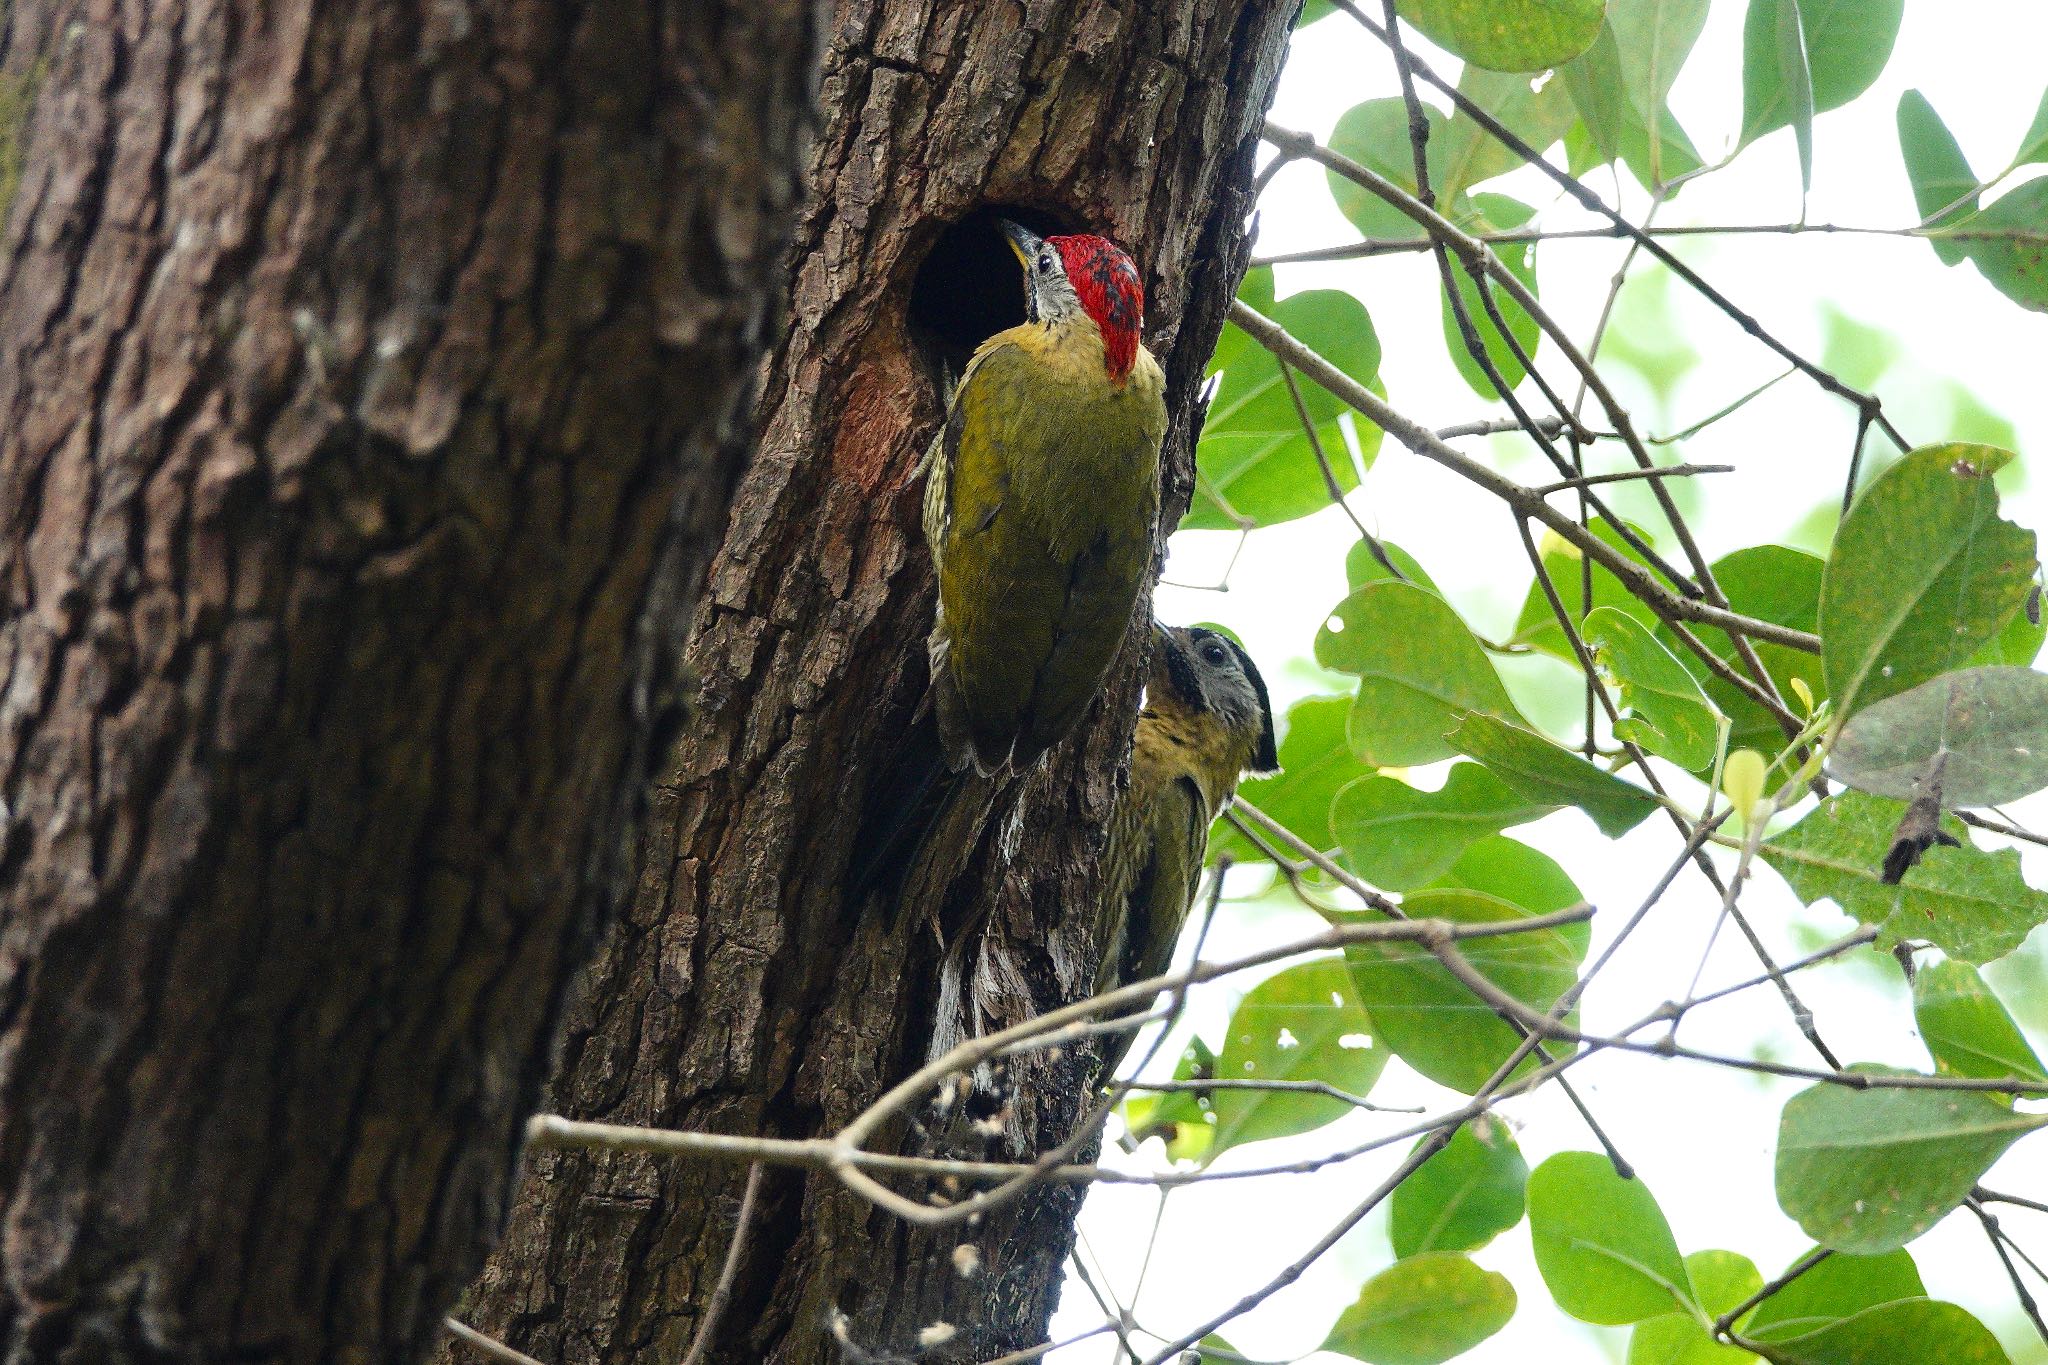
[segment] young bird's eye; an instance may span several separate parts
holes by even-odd
[[[1220,666],[1227,661],[1228,655],[1224,646],[1212,640],[1204,643],[1200,652],[1204,661],[1212,665]]]

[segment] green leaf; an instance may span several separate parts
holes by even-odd
[[[1265,526],[1304,516],[1331,504],[1328,487],[1274,356],[1242,331],[1226,325],[1210,368],[1222,376],[1205,418],[1198,448],[1198,484],[1183,529],[1224,529],[1238,525],[1231,512]],[[1381,347],[1363,305],[1344,291],[1314,290],[1294,294],[1261,310],[1349,375],[1369,385],[1376,383]],[[1357,487],[1357,468],[1338,419],[1346,406],[1304,376],[1295,377],[1340,489]],[[1368,461],[1380,441],[1379,428],[1363,422],[1354,426]]]
[[[1828,1324],[1883,1303],[1925,1297],[1926,1291],[1909,1252],[1902,1249],[1871,1255],[1837,1252],[1827,1257],[1760,1303],[1741,1330],[1752,1341],[1771,1342],[1809,1334]]]
[[[1458,91],[1541,154],[1562,137],[1576,115],[1562,82],[1547,79],[1537,90],[1530,76],[1523,73],[1497,73],[1469,64],[1459,78]],[[1453,114],[1444,132],[1443,179],[1435,186],[1441,202],[1453,203],[1474,185],[1518,169],[1523,163],[1521,157],[1464,113]]]
[[[1378,1031],[1378,1038],[1414,1070],[1437,1083],[1469,1094],[1479,1089],[1518,1046],[1522,1035],[1478,999],[1423,947],[1405,942],[1366,942],[1347,947],[1345,956],[1360,998]],[[1460,945],[1466,959],[1487,979],[1534,1010],[1548,1011],[1575,980],[1585,941],[1550,928],[1466,941]],[[1462,924],[1513,922],[1530,918],[1530,912],[1501,898],[1473,891],[1444,889],[1412,892],[1403,898],[1402,909],[1413,918],[1439,918]],[[1534,1057],[1525,1059],[1517,1074],[1534,1067]]]
[[[1973,968],[1962,962],[1947,961],[1919,969],[1913,980],[1914,1018],[1937,1069],[1941,1074],[1990,1079],[2019,1077],[2048,1083],[2048,1073],[2009,1013]]]
[[[1800,104],[1792,73],[1783,69],[1781,25],[1793,15],[1803,38],[1802,74],[1806,75],[1813,112],[1823,112],[1842,106],[1867,90],[1881,73],[1891,53],[1903,13],[1904,0],[1795,0],[1751,0],[1744,28],[1744,112],[1741,141],[1745,143],[1797,119]]]
[[[1464,851],[1450,869],[1427,889],[1456,888],[1482,892],[1500,898],[1534,914],[1546,914],[1584,903],[1585,897],[1561,866],[1546,854],[1507,836],[1495,835],[1480,839]],[[1572,944],[1576,955],[1583,958],[1590,944],[1590,923],[1581,922],[1563,925],[1558,931]]]
[[[1927,100],[1916,90],[1908,90],[1901,97],[1895,113],[1903,160],[1919,214],[1933,228],[1949,228],[1976,209],[1978,179],[1953,136]],[[1929,240],[1938,258],[1946,265],[1959,264],[1968,254],[1964,243],[1934,237]]]
[[[2010,452],[1987,446],[1952,444],[1918,448],[1902,458],[1863,490],[1840,528],[1823,579],[1820,620],[1826,681],[1839,715],[1846,718],[1861,708],[1960,665],[2002,629],[2032,588],[2036,571],[2034,535],[2000,518],[1992,475],[2013,458]]]
[[[1576,664],[1576,656],[1559,625],[1539,582],[1531,582],[1518,615],[1511,643],[1527,645]],[[1582,620],[1588,608],[1583,592],[1585,559],[1581,549],[1547,531],[1540,542],[1540,562],[1573,619]],[[1659,618],[1607,569],[1595,563],[1591,568],[1591,608],[1610,607],[1636,618],[1644,625],[1655,627]],[[1605,519],[1595,518],[1590,525],[1593,536],[1637,564],[1648,566],[1643,556],[1627,543],[1619,530]],[[1632,525],[1629,530],[1646,545],[1650,539]]]
[[[1368,583],[1396,578],[1381,561],[1367,541],[1362,539],[1352,545],[1346,556],[1347,585],[1354,590]],[[1378,546],[1400,571],[1400,576],[1406,581],[1434,592],[1438,591],[1432,578],[1413,556],[1394,543],[1381,539]]]
[[[1604,1155],[1588,1152],[1560,1152],[1542,1162],[1530,1176],[1528,1190],[1531,1236],[1537,1265],[1559,1308],[1581,1320],[1610,1326],[1631,1323],[1674,1311],[1693,1311],[1690,1277],[1667,1222],[1644,1183],[1619,1176]]]
[[[1903,349],[1898,338],[1882,328],[1853,317],[1830,300],[1820,304],[1823,327],[1822,366],[1850,386],[1867,391],[1902,357]]]
[[[1651,188],[1700,168],[1700,157],[1668,109],[1667,95],[1706,18],[1707,0],[1611,0],[1601,32],[1583,54],[1558,69],[1579,115],[1606,159],[1619,156],[1645,186]]]
[[[1750,1352],[1715,1342],[1700,1319],[1686,1313],[1671,1313],[1639,1321],[1630,1334],[1627,1365],[1740,1365],[1757,1359]],[[1709,1318],[1731,1310],[1762,1288],[1763,1279],[1749,1258],[1729,1251],[1707,1250],[1684,1257],[1695,1298]]]
[[[1448,734],[1453,748],[1483,763],[1510,788],[1534,801],[1578,806],[1611,839],[1627,832],[1658,808],[1652,795],[1614,776],[1531,731],[1489,715],[1472,712]]]
[[[1793,1097],[1782,1110],[1774,1172],[1779,1205],[1818,1243],[1837,1250],[1867,1254],[1892,1250],[1918,1237],[1963,1201],[1982,1174],[2019,1138],[2048,1123],[2048,1116],[2018,1113],[1985,1092],[1890,1088],[1858,1089],[1821,1082]],[[1853,1069],[1873,1075],[1908,1075],[1894,1069],[1864,1066]]]
[[[2010,1359],[1992,1332],[1965,1310],[1953,1304],[1926,1299],[1910,1299],[1874,1307],[1808,1335],[1779,1342],[1772,1349],[1772,1360],[1779,1365],[1895,1365],[1907,1361],[1939,1362],[1943,1365],[2011,1365]]]
[[[2032,234],[2032,239],[1973,239],[1962,243],[1965,252],[1994,287],[2032,312],[2048,311],[2048,242],[2039,239],[2048,229],[2048,175],[2020,184],[1975,214],[1962,216],[1950,226],[1959,231]]]
[[[1343,1311],[1320,1349],[1377,1365],[1437,1365],[1469,1350],[1504,1328],[1516,1309],[1516,1295],[1508,1279],[1455,1252],[1430,1252],[1397,1261],[1365,1283],[1357,1300]]]
[[[1816,632],[1824,561],[1801,551],[1772,544],[1738,550],[1709,566],[1732,608],[1739,613],[1809,633]],[[1688,649],[1681,653],[1675,635],[1659,622],[1656,635],[1695,673],[1711,702],[1731,720],[1730,749],[1750,748],[1766,753],[1777,753],[1786,743],[1782,728],[1766,709],[1705,668]],[[1767,642],[1751,642],[1781,698],[1797,711],[1796,679],[1820,702],[1828,692],[1820,659],[1803,652]],[[1725,632],[1707,627],[1694,627],[1694,634],[1716,655],[1741,669],[1735,644]],[[1782,767],[1769,774],[1772,790],[1791,775]]]
[[[1278,752],[1282,768],[1276,776],[1248,780],[1240,785],[1237,795],[1276,820],[1308,844],[1322,851],[1337,847],[1329,816],[1337,791],[1366,772],[1349,748],[1345,729],[1353,705],[1351,697],[1311,697],[1289,707]],[[1257,861],[1265,856],[1226,822],[1216,826],[1208,849],[1211,859],[1225,852],[1238,861]]]
[[[2033,120],[2021,141],[2021,145],[2013,160],[2013,165],[2048,162],[2048,90],[2045,90]]]
[[[1487,313],[1479,288],[1466,271],[1454,262],[1453,275],[1460,298],[1488,357],[1510,391],[1525,375],[1524,365]],[[1493,400],[1499,393],[1465,344],[1447,291],[1440,302],[1443,332],[1453,363],[1470,387],[1483,399]],[[1472,201],[1483,217],[1471,226],[1476,230],[1510,230],[1524,225],[1535,211],[1501,194],[1479,194]],[[1538,324],[1506,291],[1496,286],[1492,290],[1496,305],[1521,353],[1533,357],[1541,336]],[[1495,243],[1495,257],[1534,295],[1537,291],[1533,241]]]
[[[1744,107],[1743,144],[1761,133],[1789,123],[1794,129],[1800,163],[1802,189],[1810,188],[1812,163],[1812,124],[1816,109],[1803,0],[1751,0],[1744,23]],[[1817,6],[1824,0],[1804,0]]]
[[[1327,144],[1331,150],[1361,164],[1413,194],[1416,189],[1406,103],[1397,96],[1365,101],[1346,112],[1333,128]],[[1353,181],[1332,170],[1327,172],[1328,186],[1340,212],[1367,238],[1399,240],[1424,238],[1424,230],[1407,215]],[[1433,186],[1443,180],[1445,155],[1444,118],[1437,109],[1423,105],[1429,132],[1426,158]]]
[[[1477,763],[1454,764],[1439,791],[1422,791],[1393,776],[1373,775],[1358,779],[1339,792],[1330,817],[1347,867],[1367,882],[1392,891],[1410,890],[1445,874],[1470,844],[1503,829],[1540,818],[1558,807],[1525,799]]]
[[[1941,804],[1950,807],[2003,804],[2048,786],[2048,676],[2020,667],[1981,667],[1944,674],[1859,711],[1841,731],[1830,754],[1829,771],[1838,780],[1872,794],[1908,799],[1941,754]]]
[[[1518,714],[1484,651],[1452,607],[1434,592],[1412,584],[1389,580],[1366,584],[1337,606],[1316,637],[1315,657],[1324,667],[1361,677],[1348,731],[1354,753],[1374,766],[1410,766],[1449,757],[1455,751],[1443,736],[1471,710],[1510,716]]]
[[[1127,1133],[1142,1136],[1162,1136],[1170,1161],[1200,1161],[1207,1153],[1213,1136],[1209,1095],[1194,1091],[1131,1092],[1119,1110]],[[1177,1081],[1213,1078],[1217,1073],[1217,1057],[1200,1036],[1191,1036],[1177,1063],[1172,1078]]]
[[[1245,996],[1233,1014],[1215,1074],[1219,1079],[1318,1080],[1351,1094],[1364,1096],[1377,1080],[1390,1053],[1375,1041],[1372,1023],[1359,1004],[1345,963],[1336,957],[1302,963],[1266,979]],[[1221,1089],[1209,1097],[1216,1127],[1209,1157],[1250,1142],[1312,1131],[1356,1111],[1355,1106],[1334,1097],[1308,1093]]]
[[[1496,71],[1537,72],[1569,60],[1585,50],[1600,30],[1605,0],[1399,0],[1399,15],[1442,47],[1470,63]]]
[[[1944,817],[1941,827],[1966,842],[1962,847],[1931,847],[1896,886],[1880,883],[1881,864],[1905,810],[1905,803],[1846,790],[1821,803],[1793,827],[1765,841],[1759,852],[1806,904],[1829,898],[1857,920],[1879,927],[1878,947],[1885,950],[1906,939],[1932,941],[1950,957],[1974,963],[1988,962],[2015,950],[2035,926],[2048,920],[2048,898],[2021,879],[2019,854],[2014,849],[1987,850],[1967,844],[1967,829],[1951,817]]]
[[[1713,764],[1719,748],[1720,718],[1694,678],[1637,618],[1609,606],[1590,612],[1581,628],[1600,665],[1618,685],[1620,704],[1632,713],[1615,726],[1615,734],[1694,772]]]
[[[1528,1169],[1505,1122],[1483,1113],[1458,1129],[1447,1145],[1396,1186],[1390,1201],[1390,1237],[1396,1256],[1407,1257],[1431,1251],[1471,1251],[1483,1247],[1498,1234],[1515,1226],[1523,1218]]]

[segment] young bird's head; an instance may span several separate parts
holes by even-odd
[[[1039,237],[1019,225],[1005,221],[1002,228],[1024,268],[1027,315],[1032,322],[1054,323],[1078,314],[1091,318],[1102,336],[1108,377],[1120,384],[1129,374],[1135,360],[1143,318],[1143,288],[1134,264],[1128,254],[1103,237],[1090,234]]]
[[[1250,741],[1244,769],[1255,774],[1269,774],[1279,769],[1270,699],[1262,677],[1248,654],[1232,638],[1204,627],[1155,627],[1154,656],[1147,707],[1165,705],[1193,713],[1215,715],[1230,733]]]

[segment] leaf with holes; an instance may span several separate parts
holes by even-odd
[[[1399,1260],[1369,1280],[1331,1329],[1321,1349],[1374,1365],[1437,1365],[1473,1348],[1505,1327],[1516,1309],[1516,1294],[1506,1277],[1478,1266],[1466,1256],[1453,1252],[1433,1252]]]
[[[1862,491],[1840,528],[1823,579],[1820,613],[1824,671],[1837,712],[1843,717],[1960,665],[2000,632],[2028,595],[2036,572],[2034,535],[2002,519],[1992,476],[2014,457],[2008,450],[1959,443],[1919,448],[1905,456]]]
[[[1373,1087],[1390,1054],[1374,1038],[1373,1025],[1360,1005],[1344,961],[1331,957],[1299,964],[1264,980],[1243,998],[1232,1016],[1216,1070],[1217,1079],[1323,1083],[1361,1098]],[[1214,1133],[1208,1158],[1245,1143],[1311,1131],[1357,1110],[1342,1098],[1313,1093],[1228,1088],[1211,1093]]]
[[[1399,779],[1381,775],[1362,777],[1339,792],[1330,817],[1347,867],[1364,880],[1391,891],[1406,891],[1443,875],[1471,843],[1506,828],[1540,818],[1558,806],[1524,799],[1478,763],[1454,764],[1439,791],[1423,791]]]
[[[1155,1135],[1163,1140],[1170,1161],[1199,1160],[1208,1152],[1213,1132],[1208,1095],[1192,1090],[1132,1091],[1119,1111],[1127,1132],[1140,1141]],[[1171,1078],[1177,1082],[1212,1078],[1216,1075],[1217,1057],[1200,1036],[1192,1036],[1183,1050]]]
[[[1638,619],[1609,606],[1589,612],[1581,628],[1601,668],[1617,685],[1620,704],[1631,713],[1614,726],[1616,735],[1694,772],[1713,764],[1720,745],[1721,718],[1692,676]]]
[[[1348,727],[1353,752],[1373,766],[1409,766],[1445,758],[1456,752],[1443,736],[1469,711],[1514,716],[1517,711],[1483,650],[1453,608],[1434,592],[1412,584],[1389,580],[1367,583],[1337,606],[1316,637],[1315,657],[1324,667],[1359,676],[1360,684]]]
[[[1643,1181],[1618,1176],[1608,1158],[1593,1152],[1560,1152],[1542,1162],[1530,1176],[1528,1191],[1531,1236],[1537,1266],[1558,1307],[1583,1321],[1619,1326],[1672,1312],[1695,1310],[1689,1274],[1661,1209]]]
[[[1358,943],[1346,948],[1346,959],[1361,1001],[1378,1030],[1378,1038],[1413,1069],[1437,1083],[1470,1094],[1478,1090],[1518,1047],[1522,1036],[1418,943],[1393,941]],[[1548,1011],[1575,980],[1586,938],[1556,929],[1537,930],[1461,941],[1458,949],[1482,977],[1532,1010]],[[1413,918],[1438,918],[1461,924],[1511,923],[1532,917],[1528,911],[1499,897],[1466,890],[1439,889],[1414,892],[1403,898],[1402,909]],[[1531,1070],[1534,1058],[1528,1058],[1517,1071]],[[1562,1044],[1552,1044],[1553,1053],[1567,1050]]]
[[[1389,1237],[1398,1258],[1434,1251],[1472,1251],[1483,1247],[1498,1234],[1517,1225],[1525,1212],[1528,1169],[1504,1121],[1483,1113],[1459,1128],[1447,1144],[1397,1185],[1390,1199]]]
[[[1951,957],[1975,963],[1989,962],[2015,950],[2034,927],[2048,920],[2048,898],[2021,880],[2019,854],[2014,849],[1986,850],[1967,843],[1967,829],[1951,817],[1944,817],[1941,828],[1965,842],[1961,847],[1931,847],[1896,886],[1881,882],[1883,861],[1906,810],[1905,803],[1846,790],[1821,803],[1789,829],[1766,840],[1759,852],[1807,905],[1828,898],[1858,920],[1879,928],[1878,947],[1887,949],[1905,939],[1931,941]]]
[[[1914,1020],[1940,1074],[1990,1079],[2017,1077],[2048,1083],[2048,1072],[2007,1010],[1974,968],[1962,962],[1946,961],[1918,970],[1913,981]]]
[[[1225,529],[1245,524],[1270,525],[1304,516],[1331,504],[1329,486],[1275,357],[1247,334],[1227,324],[1209,368],[1221,376],[1203,422],[1197,454],[1197,486],[1183,529]],[[1270,270],[1250,274],[1241,295],[1346,374],[1375,387],[1381,348],[1366,309],[1347,292],[1311,289],[1272,303]],[[1294,377],[1339,489],[1356,488],[1359,472],[1339,418],[1346,406],[1303,375]],[[1367,462],[1379,447],[1380,430],[1368,422],[1352,424]]]
[[[1526,73],[1500,73],[1469,64],[1459,78],[1458,90],[1540,154],[1560,139],[1576,115],[1562,82],[1546,79],[1534,80]],[[1454,114],[1443,132],[1443,178],[1437,187],[1441,202],[1452,202],[1476,184],[1518,169],[1524,164],[1520,156],[1463,112]]]
[[[1448,735],[1452,748],[1484,763],[1507,786],[1530,800],[1578,806],[1611,839],[1626,833],[1658,808],[1653,795],[1620,779],[1527,729],[1476,711],[1466,715]]]
[[[1843,728],[1830,753],[1829,771],[1838,781],[1876,795],[1910,799],[1939,756],[1941,803],[1950,807],[2005,804],[2048,786],[2048,676],[2018,667],[1984,667],[1948,672],[1860,711]]]
[[[1893,1250],[1921,1235],[1961,1203],[1984,1172],[2017,1140],[2048,1122],[2048,1115],[2020,1114],[1985,1092],[1878,1087],[1866,1089],[1820,1082],[1790,1099],[1781,1114],[1774,1179],[1780,1206],[1818,1243],[1836,1250],[1867,1254]],[[1913,1074],[1882,1067],[1856,1067],[1864,1074],[1899,1076]]]

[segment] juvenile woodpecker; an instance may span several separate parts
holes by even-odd
[[[1201,876],[1210,825],[1232,798],[1242,773],[1265,774],[1278,770],[1273,719],[1266,685],[1250,657],[1235,641],[1210,629],[1155,627],[1153,657],[1144,706],[1137,723],[1129,783],[1112,815],[1105,858],[1105,886],[1112,908],[1113,926],[1096,980],[1097,993],[1166,972]],[[1105,1080],[1113,1073],[1134,1035],[1124,1034],[1110,1040],[1102,1073]]]
[[[929,451],[923,522],[937,573],[939,608],[929,642],[935,707],[947,763],[953,769],[1022,770],[1076,727],[1124,636],[1151,559],[1151,539],[1158,506],[1158,460],[1167,423],[1162,370],[1141,342],[1143,287],[1129,255],[1098,235],[1038,237],[1014,223],[1002,228],[1024,269],[1027,321],[992,336],[975,351],[954,394],[947,421]]]

